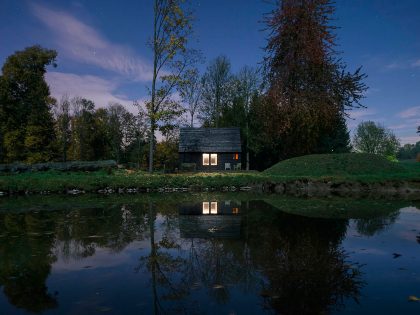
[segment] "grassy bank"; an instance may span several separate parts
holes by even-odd
[[[74,189],[79,189],[89,192],[93,192],[106,188],[110,188],[116,190],[120,188],[157,189],[167,187],[176,188],[182,187],[199,190],[205,188],[221,189],[230,186],[240,187],[260,185],[266,183],[272,184],[290,182],[295,180],[329,182],[344,182],[378,183],[400,181],[407,181],[418,187],[420,183],[420,163],[394,163],[377,156],[362,154],[334,154],[329,155],[313,155],[301,157],[284,161],[261,173],[251,172],[237,172],[172,174],[150,174],[139,171],[120,170],[88,172],[63,172],[57,171],[31,172],[19,174],[0,175],[0,191],[11,192],[22,192],[26,191],[39,192],[43,191],[58,192]]]
[[[349,180],[367,182],[401,180],[420,180],[420,163],[406,162],[390,162],[385,158],[374,154],[351,153],[347,154],[329,154],[309,155],[286,160],[279,163],[264,171],[263,174],[275,179],[288,178],[326,179],[335,180]]]
[[[225,186],[234,186],[238,187],[263,182],[263,177],[255,174],[235,173],[206,173],[184,174],[150,174],[143,172],[137,172],[122,170],[117,170],[110,174],[106,171],[90,172],[79,172],[65,173],[52,171],[2,176],[0,178],[0,191],[23,191],[27,190],[36,192],[43,191],[48,191],[55,192],[73,189],[81,189],[87,191],[96,191],[100,189],[109,188],[116,190],[120,188],[156,189],[169,187],[176,188],[188,187],[200,189],[206,187],[221,188]]]

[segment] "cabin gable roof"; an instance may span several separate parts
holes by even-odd
[[[228,153],[241,152],[240,128],[181,128],[180,131],[179,148],[179,152],[210,152],[219,153],[226,152]]]

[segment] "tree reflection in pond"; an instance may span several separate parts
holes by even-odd
[[[194,215],[194,206],[190,204],[184,210],[177,204],[146,199],[135,203],[117,203],[107,206],[57,211],[24,212],[17,214],[0,212],[0,232],[4,236],[0,244],[0,284],[11,305],[32,312],[40,312],[58,307],[57,313],[62,314],[60,292],[49,292],[46,282],[57,259],[69,265],[97,254],[99,247],[117,254],[134,242],[141,242],[143,248],[134,250],[135,267],[130,260],[130,270],[136,269],[139,281],[126,290],[148,290],[153,302],[144,307],[155,314],[177,313],[186,314],[204,314],[208,305],[216,305],[213,310],[218,311],[225,305],[231,305],[234,298],[253,297],[260,311],[266,309],[270,313],[293,314],[322,314],[341,307],[346,298],[357,299],[362,285],[360,267],[356,264],[351,264],[341,246],[348,224],[347,219],[316,219],[284,213],[261,201],[232,201],[219,203],[215,213],[203,217],[202,201],[197,203],[199,215]],[[149,286],[140,287],[141,280],[147,278]],[[235,304],[237,311],[241,314],[241,304]],[[124,290],[113,286],[108,284],[112,290]]]
[[[52,309],[58,306],[56,298],[53,293],[48,292],[45,282],[50,273],[51,265],[56,259],[53,253],[54,238],[54,234],[45,234],[45,231],[49,231],[54,230],[54,222],[50,219],[48,215],[27,213],[29,214],[8,214],[0,218],[0,231],[8,236],[7,240],[3,239],[0,243],[0,286],[4,286],[3,291],[10,303],[20,308],[37,313],[48,309]]]
[[[195,236],[188,238],[177,238],[173,233],[169,236],[171,229],[164,229],[160,241],[155,240],[155,211],[150,210],[151,223],[150,228],[151,252],[147,260],[147,267],[152,275],[152,286],[156,313],[170,311],[161,302],[171,300],[178,300],[184,311],[188,308],[188,296],[193,289],[205,288],[209,298],[220,304],[228,303],[230,296],[230,287],[246,292],[259,291],[262,306],[283,314],[317,314],[340,308],[347,297],[357,300],[362,283],[359,266],[348,261],[345,253],[340,247],[349,222],[343,219],[339,220],[316,219],[290,215],[274,210],[263,203],[243,203],[242,232],[240,239],[232,239],[232,233],[223,233],[227,238],[221,238],[219,233],[212,239],[208,233],[203,233],[203,225],[197,224],[188,227],[188,234],[180,230],[181,236]],[[165,224],[174,228],[175,224],[167,221],[178,220],[177,217],[164,217]],[[196,217],[187,217],[192,220],[196,223]],[[179,226],[185,229],[185,222]]]
[[[50,293],[45,283],[51,271],[51,265],[60,257],[69,263],[73,260],[79,260],[94,255],[97,247],[106,247],[116,252],[120,251],[135,239],[141,239],[145,230],[144,217],[123,206],[119,208],[112,207],[105,209],[90,209],[67,211],[48,211],[0,214],[0,230],[4,237],[0,243],[0,285],[11,304],[28,311],[37,313],[58,307],[58,292]],[[141,212],[143,208],[136,208]]]
[[[342,307],[345,298],[352,298],[357,300],[362,286],[361,273],[358,265],[349,263],[346,254],[339,246],[345,235],[348,223],[347,219],[333,220],[309,218],[277,212],[270,212],[263,203],[258,206],[254,205],[253,212],[248,214],[252,227],[248,229],[251,249],[251,256],[266,278],[261,294],[265,306],[274,308],[279,314],[321,314]],[[259,213],[255,213],[258,208]]]

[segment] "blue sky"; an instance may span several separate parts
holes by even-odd
[[[7,56],[30,45],[37,44],[58,50],[58,67],[49,69],[47,77],[53,96],[59,99],[64,92],[71,96],[79,95],[94,100],[97,106],[105,106],[110,102],[120,102],[133,111],[133,100],[144,100],[151,75],[151,54],[146,42],[152,33],[152,0],[120,1],[87,0],[83,1],[30,1],[0,0],[0,61],[2,65]],[[337,0],[336,21],[339,50],[350,71],[362,66],[368,76],[366,83],[370,88],[363,102],[367,109],[352,111],[352,119],[347,122],[351,130],[362,120],[374,120],[393,130],[403,143],[420,141],[420,137],[416,133],[416,128],[420,123],[420,18],[420,0]],[[262,30],[264,26],[261,22],[264,14],[272,9],[272,5],[263,0],[191,0],[196,15],[194,47],[201,49],[208,62],[222,53],[231,59],[233,72],[238,71],[244,65],[257,66],[264,56],[265,34]]]

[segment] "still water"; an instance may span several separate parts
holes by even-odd
[[[369,200],[280,198],[271,196],[225,195],[198,194],[124,197],[32,197],[0,200],[0,315],[28,314],[238,314],[420,314],[420,302],[415,300],[420,297],[420,206],[418,202]]]

